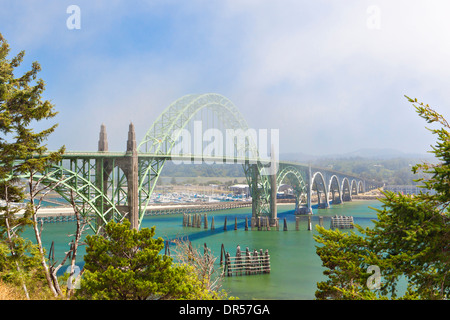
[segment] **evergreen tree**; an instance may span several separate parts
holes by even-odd
[[[407,292],[401,297],[407,299],[448,299],[450,292],[450,228],[449,224],[450,186],[450,127],[444,117],[428,106],[408,98],[415,108],[417,113],[429,123],[440,124],[440,129],[428,129],[437,136],[437,142],[432,151],[439,163],[434,164],[419,164],[412,168],[414,173],[422,172],[430,177],[417,179],[423,188],[432,190],[436,193],[423,192],[414,196],[384,192],[385,198],[380,200],[383,204],[382,209],[377,209],[377,219],[374,228],[357,228],[361,235],[352,232],[348,234],[317,227],[320,235],[314,238],[322,245],[316,248],[325,268],[324,274],[328,276],[328,280],[319,282],[316,297],[320,299],[361,299],[398,298],[398,284],[403,278],[408,282]],[[379,287],[371,290],[369,266],[378,266],[383,281]]]
[[[29,223],[34,227],[41,264],[50,288],[56,296],[52,280],[49,274],[40,237],[40,232],[38,228],[36,215],[37,209],[34,202],[35,197],[39,191],[33,178],[36,173],[43,172],[54,162],[60,159],[60,155],[64,152],[64,147],[56,152],[48,153],[46,147],[43,143],[56,128],[56,124],[47,129],[37,132],[31,127],[37,122],[50,119],[57,114],[54,110],[54,106],[47,100],[41,99],[45,86],[43,79],[37,79],[37,75],[41,68],[38,62],[33,62],[30,70],[26,72],[21,76],[16,78],[14,71],[21,65],[25,53],[22,51],[11,59],[8,59],[10,49],[8,44],[0,33],[0,197],[5,203],[0,209],[1,216],[0,221],[0,230],[2,238],[6,240],[12,256],[17,257],[19,238],[19,230]],[[20,177],[29,177],[27,185],[27,191],[30,201],[27,206],[22,218],[16,218],[19,208],[10,205],[14,202],[21,202],[27,197]]]
[[[134,300],[150,299],[154,300],[177,299],[214,299],[224,296],[212,291],[207,290],[204,284],[192,267],[184,264],[174,264],[171,257],[159,254],[164,247],[164,242],[162,238],[154,239],[155,228],[144,228],[140,230],[130,229],[130,222],[126,220],[122,223],[109,222],[106,226],[104,235],[94,235],[85,237],[87,245],[81,287],[75,294],[78,299]]]

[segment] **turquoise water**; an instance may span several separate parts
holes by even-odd
[[[372,220],[376,218],[376,212],[368,207],[380,208],[381,203],[377,201],[354,201],[331,207],[327,209],[313,209],[312,223],[313,227],[311,231],[307,231],[307,217],[303,216],[300,225],[300,230],[296,232],[295,227],[294,205],[278,205],[278,216],[280,220],[280,231],[245,231],[245,217],[251,217],[251,208],[241,208],[214,212],[208,214],[209,224],[213,215],[215,220],[215,230],[187,227],[182,227],[182,215],[146,216],[141,227],[149,227],[156,226],[156,236],[165,239],[170,239],[187,236],[194,246],[202,249],[205,243],[212,251],[219,263],[221,244],[233,257],[239,244],[243,251],[247,247],[251,250],[268,249],[271,257],[271,274],[225,277],[222,286],[230,295],[244,299],[282,299],[307,300],[314,299],[314,294],[316,290],[316,283],[325,279],[321,262],[315,251],[317,243],[313,240],[313,235],[317,234],[315,227],[319,222],[319,216],[324,216],[324,227],[329,228],[330,224],[329,217],[336,215],[353,216],[355,223],[364,227],[373,225]],[[49,223],[44,225],[43,236],[43,243],[46,248],[50,248],[51,242],[55,242],[55,258],[61,260],[68,248],[72,237],[67,236],[75,232],[75,223],[68,222],[64,223]],[[76,263],[82,266],[85,249],[81,246]],[[289,231],[283,231],[283,221],[286,216]],[[29,229],[24,235],[33,239],[33,233]],[[227,231],[223,230],[225,217],[227,217]],[[235,216],[238,222],[238,230],[234,230]],[[66,271],[64,266],[61,271]]]

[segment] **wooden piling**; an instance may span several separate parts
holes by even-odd
[[[221,248],[220,263],[221,267],[223,264],[223,259],[225,255],[224,243],[223,245],[222,243]]]
[[[215,229],[215,225],[214,216],[212,217],[211,226],[211,230],[214,230]]]
[[[287,221],[285,216],[284,220],[284,224],[283,231],[288,231],[287,225]]]
[[[207,215],[205,212],[204,217],[204,229],[207,229],[208,228],[208,224]]]
[[[224,231],[228,230],[227,229],[227,217],[225,217],[224,224]]]
[[[245,231],[248,231],[248,217],[245,217]]]
[[[166,256],[170,256],[171,255],[170,250],[170,244],[168,240],[166,240],[165,243],[165,254]]]
[[[308,231],[311,231],[312,230],[311,217],[309,214],[308,219]]]
[[[235,225],[234,230],[237,230],[237,217],[235,217]]]
[[[240,252],[239,247],[236,253],[236,256],[232,257],[230,255],[227,251],[225,254],[225,260],[224,273],[226,276],[241,275],[248,275],[268,273],[270,272],[270,256],[267,249],[265,254],[262,249],[258,252],[255,248],[252,253],[247,247],[244,255]]]
[[[227,276],[232,276],[232,269],[229,267],[231,263],[230,255],[227,251],[225,259],[227,261],[225,262],[227,267]]]
[[[265,252],[264,267],[264,271],[262,272],[266,273],[270,273],[270,264],[269,260],[270,258],[269,253],[267,248]]]
[[[300,222],[300,217],[298,216],[294,217],[296,218],[296,231],[299,231],[300,230],[299,226]]]

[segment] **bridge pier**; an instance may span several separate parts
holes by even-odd
[[[261,182],[259,169],[257,164],[252,164],[249,170],[250,182],[252,201],[252,227],[256,227],[257,222],[263,213],[262,206],[268,202],[268,206],[265,211],[264,219],[267,219],[268,223],[270,227],[275,227],[278,225],[277,208],[277,176],[276,172],[269,176],[269,195],[268,200],[265,194],[263,199],[260,183]],[[262,201],[266,201],[263,205]],[[267,209],[269,211],[267,216]]]
[[[256,219],[256,217],[258,217],[260,213],[260,209],[259,205],[260,197],[258,188],[259,183],[258,181],[259,175],[258,168],[256,164],[251,165],[251,186],[252,206],[252,220]]]
[[[312,174],[311,165],[309,165],[308,172],[308,177],[307,196],[307,206],[306,211],[300,214],[312,214],[311,196],[312,196]]]
[[[271,157],[271,168],[270,183],[271,196],[270,197],[270,216],[271,214],[270,225],[272,226],[276,226],[278,221],[277,214],[277,170],[273,170],[274,166],[278,166],[275,161],[275,157],[273,145],[272,144]]]
[[[139,184],[138,169],[138,157],[135,130],[132,122],[129,126],[126,155],[123,157],[111,160],[109,158],[98,160],[97,165],[97,185],[104,194],[108,194],[108,179],[115,167],[119,167],[125,176],[127,181],[127,203],[124,205],[116,204],[116,208],[122,213],[126,214],[132,229],[139,229],[139,205],[138,188]],[[104,152],[108,152],[108,144],[106,130],[105,126],[102,123],[98,147],[98,151]],[[104,203],[99,203],[100,211],[105,213],[109,208]],[[97,218],[97,223],[100,227],[103,223],[101,218]],[[109,222],[113,217],[109,216],[104,218]],[[114,178],[118,180],[119,176]]]
[[[107,186],[107,176],[103,173],[105,173],[105,159],[96,159],[96,185],[103,194],[106,194],[105,186]],[[102,123],[100,131],[98,145],[98,152],[108,152],[108,142],[107,138],[106,127]],[[106,212],[108,206],[99,199],[96,204],[96,208],[97,207],[101,213]],[[101,230],[104,223],[101,217],[97,216],[96,218],[97,230]]]
[[[138,159],[136,137],[134,126],[131,122],[129,128],[127,146],[127,169],[128,195],[128,201],[129,219],[131,224],[130,228],[138,230],[139,228],[139,205],[138,188],[139,184],[138,173]]]

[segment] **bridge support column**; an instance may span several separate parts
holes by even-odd
[[[276,168],[278,168],[278,164],[276,162],[275,150],[272,144],[271,149],[271,164],[270,187],[271,192],[270,197],[270,212],[271,216],[270,225],[272,226],[276,226],[278,222],[277,213],[277,172]]]
[[[127,146],[127,154],[129,154],[127,165],[127,169],[128,195],[128,218],[131,224],[131,228],[137,230],[139,227],[139,200],[138,187],[139,183],[138,178],[138,158],[137,151],[136,136],[134,126],[132,123],[129,126]]]
[[[275,226],[277,222],[277,183],[276,181],[277,177],[276,173],[270,176],[270,185],[271,189],[270,200],[270,206],[271,218],[270,222],[271,226]]]
[[[105,174],[107,164],[104,159],[96,159],[96,185],[103,194],[106,194],[107,178]],[[106,128],[102,123],[100,131],[98,145],[98,151],[103,152],[108,152],[108,144]],[[96,206],[102,213],[106,211],[106,206],[101,199],[97,201]],[[102,231],[103,221],[100,217],[96,217],[97,228]]]
[[[307,210],[306,214],[312,214],[311,195],[312,197],[312,178],[311,165],[309,165],[308,176],[307,196]]]
[[[256,219],[259,216],[260,212],[259,203],[260,199],[259,190],[258,191],[259,185],[258,181],[259,175],[258,168],[256,164],[251,165],[251,174],[252,178],[251,185],[252,207],[252,218]]]

